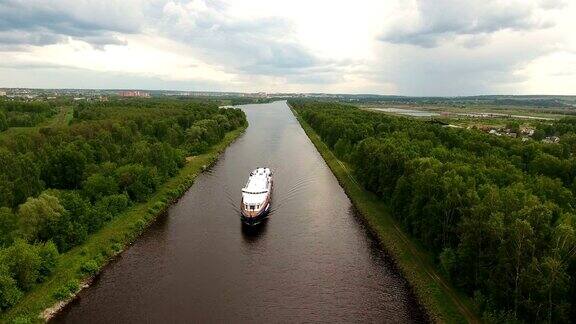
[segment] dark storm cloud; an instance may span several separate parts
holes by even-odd
[[[66,40],[70,37],[85,41],[96,46],[102,46],[108,44],[122,44],[117,34],[137,33],[141,27],[141,12],[137,2],[123,1],[104,2],[100,1],[72,1],[68,0],[54,1],[30,0],[1,0],[0,5],[0,44],[23,45],[31,45],[40,46],[58,43]]]
[[[417,22],[401,21],[381,35],[379,39],[386,42],[397,44],[409,44],[427,48],[439,46],[443,40],[461,36],[466,36],[466,46],[479,42],[475,38],[481,38],[492,33],[502,30],[530,30],[550,27],[551,23],[536,18],[535,12],[539,7],[526,2],[511,2],[491,1],[477,2],[453,0],[438,0],[434,1],[420,0],[416,2]],[[540,6],[546,8],[556,8],[560,5],[559,1],[547,0]]]

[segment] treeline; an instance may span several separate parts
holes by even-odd
[[[549,136],[558,136],[562,138],[562,142],[565,142],[564,145],[572,145],[574,140],[572,138],[576,132],[576,117],[565,117],[553,123],[542,123],[537,126],[537,131],[541,131],[544,135]]]
[[[0,132],[1,132],[11,127],[26,127],[35,126],[55,114],[57,110],[53,104],[39,101],[28,102],[13,100],[0,100]]]
[[[490,322],[569,322],[576,317],[576,218],[574,212],[574,196],[576,192],[576,141],[564,140],[575,136],[574,128],[567,130],[564,120],[552,126],[564,136],[559,144],[547,144],[534,141],[526,142],[510,138],[490,136],[481,132],[451,128],[418,120],[365,111],[342,104],[292,100],[290,103],[340,159],[347,162],[362,185],[389,203],[394,216],[412,236],[418,239],[436,255],[439,268],[459,287],[473,298],[484,318]]]
[[[545,112],[553,108],[571,108],[570,96],[476,96],[454,97],[417,97],[395,96],[369,95],[339,95],[337,100],[350,101],[354,101],[360,103],[376,104],[381,103],[391,104],[432,105],[462,107],[486,106],[505,107],[530,108],[530,109],[539,108],[545,108]]]
[[[5,310],[18,301],[22,294],[47,277],[55,266],[58,255],[82,243],[93,233],[134,203],[145,201],[165,181],[176,174],[185,163],[186,156],[201,154],[224,138],[226,133],[246,124],[245,114],[239,109],[219,109],[217,104],[203,101],[166,100],[122,101],[78,104],[74,109],[74,120],[70,126],[58,128],[42,128],[33,133],[19,134],[3,139],[0,149],[0,310]]]
[[[230,99],[224,98],[222,98],[222,102],[223,101],[229,100],[231,106],[232,105],[242,105],[251,104],[268,103],[273,101],[275,99],[269,98],[263,98],[243,97],[235,97]]]
[[[568,108],[572,106],[565,103],[556,98],[533,98],[529,99],[525,98],[505,98],[503,99],[495,99],[489,103],[499,106],[506,106],[529,107],[540,107],[544,108],[559,107],[563,107]]]

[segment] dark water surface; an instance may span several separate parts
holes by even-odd
[[[284,102],[242,106],[248,117],[250,125],[245,134],[229,147],[210,171],[198,177],[192,188],[129,249],[107,267],[92,286],[84,291],[55,321],[72,323],[213,322],[423,322],[423,315],[405,281],[391,265],[389,259],[363,225],[339,184]],[[269,166],[276,172],[272,211],[269,220],[256,230],[248,230],[240,225],[239,204],[242,188],[250,171],[257,166]]]

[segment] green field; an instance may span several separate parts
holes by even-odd
[[[379,238],[386,250],[390,252],[400,270],[413,288],[419,300],[426,310],[432,321],[437,322],[462,323],[475,323],[480,322],[470,299],[454,289],[443,276],[439,274],[434,265],[433,256],[403,232],[399,224],[390,215],[388,206],[373,194],[363,189],[354,178],[345,163],[337,159],[330,149],[326,146],[312,128],[298,115],[296,111],[292,110],[303,128],[332,171],[355,206],[364,217],[369,226]]]

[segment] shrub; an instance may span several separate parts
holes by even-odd
[[[36,246],[38,254],[41,260],[41,263],[39,269],[39,274],[42,279],[48,276],[55,268],[57,264],[57,259],[59,254],[55,244],[53,242],[49,242],[44,244],[38,245]]]
[[[114,252],[117,253],[121,251],[122,251],[123,247],[123,245],[119,243],[114,243],[111,247]]]
[[[94,276],[98,271],[99,269],[98,263],[94,260],[88,260],[82,264],[80,268],[80,272],[84,275]]]
[[[39,270],[42,264],[42,260],[37,251],[34,247],[23,240],[17,239],[13,245],[6,249],[3,255],[2,262],[7,268],[12,278],[15,279],[20,289],[27,291],[36,283],[39,278]]]
[[[12,324],[29,324],[35,322],[33,319],[37,317],[33,315],[21,315],[12,320]]]
[[[18,287],[16,281],[10,275],[9,271],[4,267],[0,266],[0,311],[2,311],[9,308],[17,302],[21,298],[23,294]]]
[[[93,201],[98,200],[105,196],[116,194],[118,191],[118,185],[113,177],[107,176],[98,173],[90,176],[83,184],[82,189],[84,193],[87,197]]]
[[[53,297],[58,300],[65,300],[69,298],[70,296],[78,291],[80,286],[78,281],[76,280],[70,280],[70,281],[65,284],[65,285],[61,287],[56,291],[54,292]]]
[[[136,232],[140,232],[141,231],[145,228],[146,224],[147,223],[143,220],[139,219],[132,225],[132,229]]]
[[[156,168],[146,167],[140,164],[129,164],[118,168],[115,172],[120,188],[128,193],[131,199],[137,201],[143,201],[156,190],[158,183],[158,176]]]

